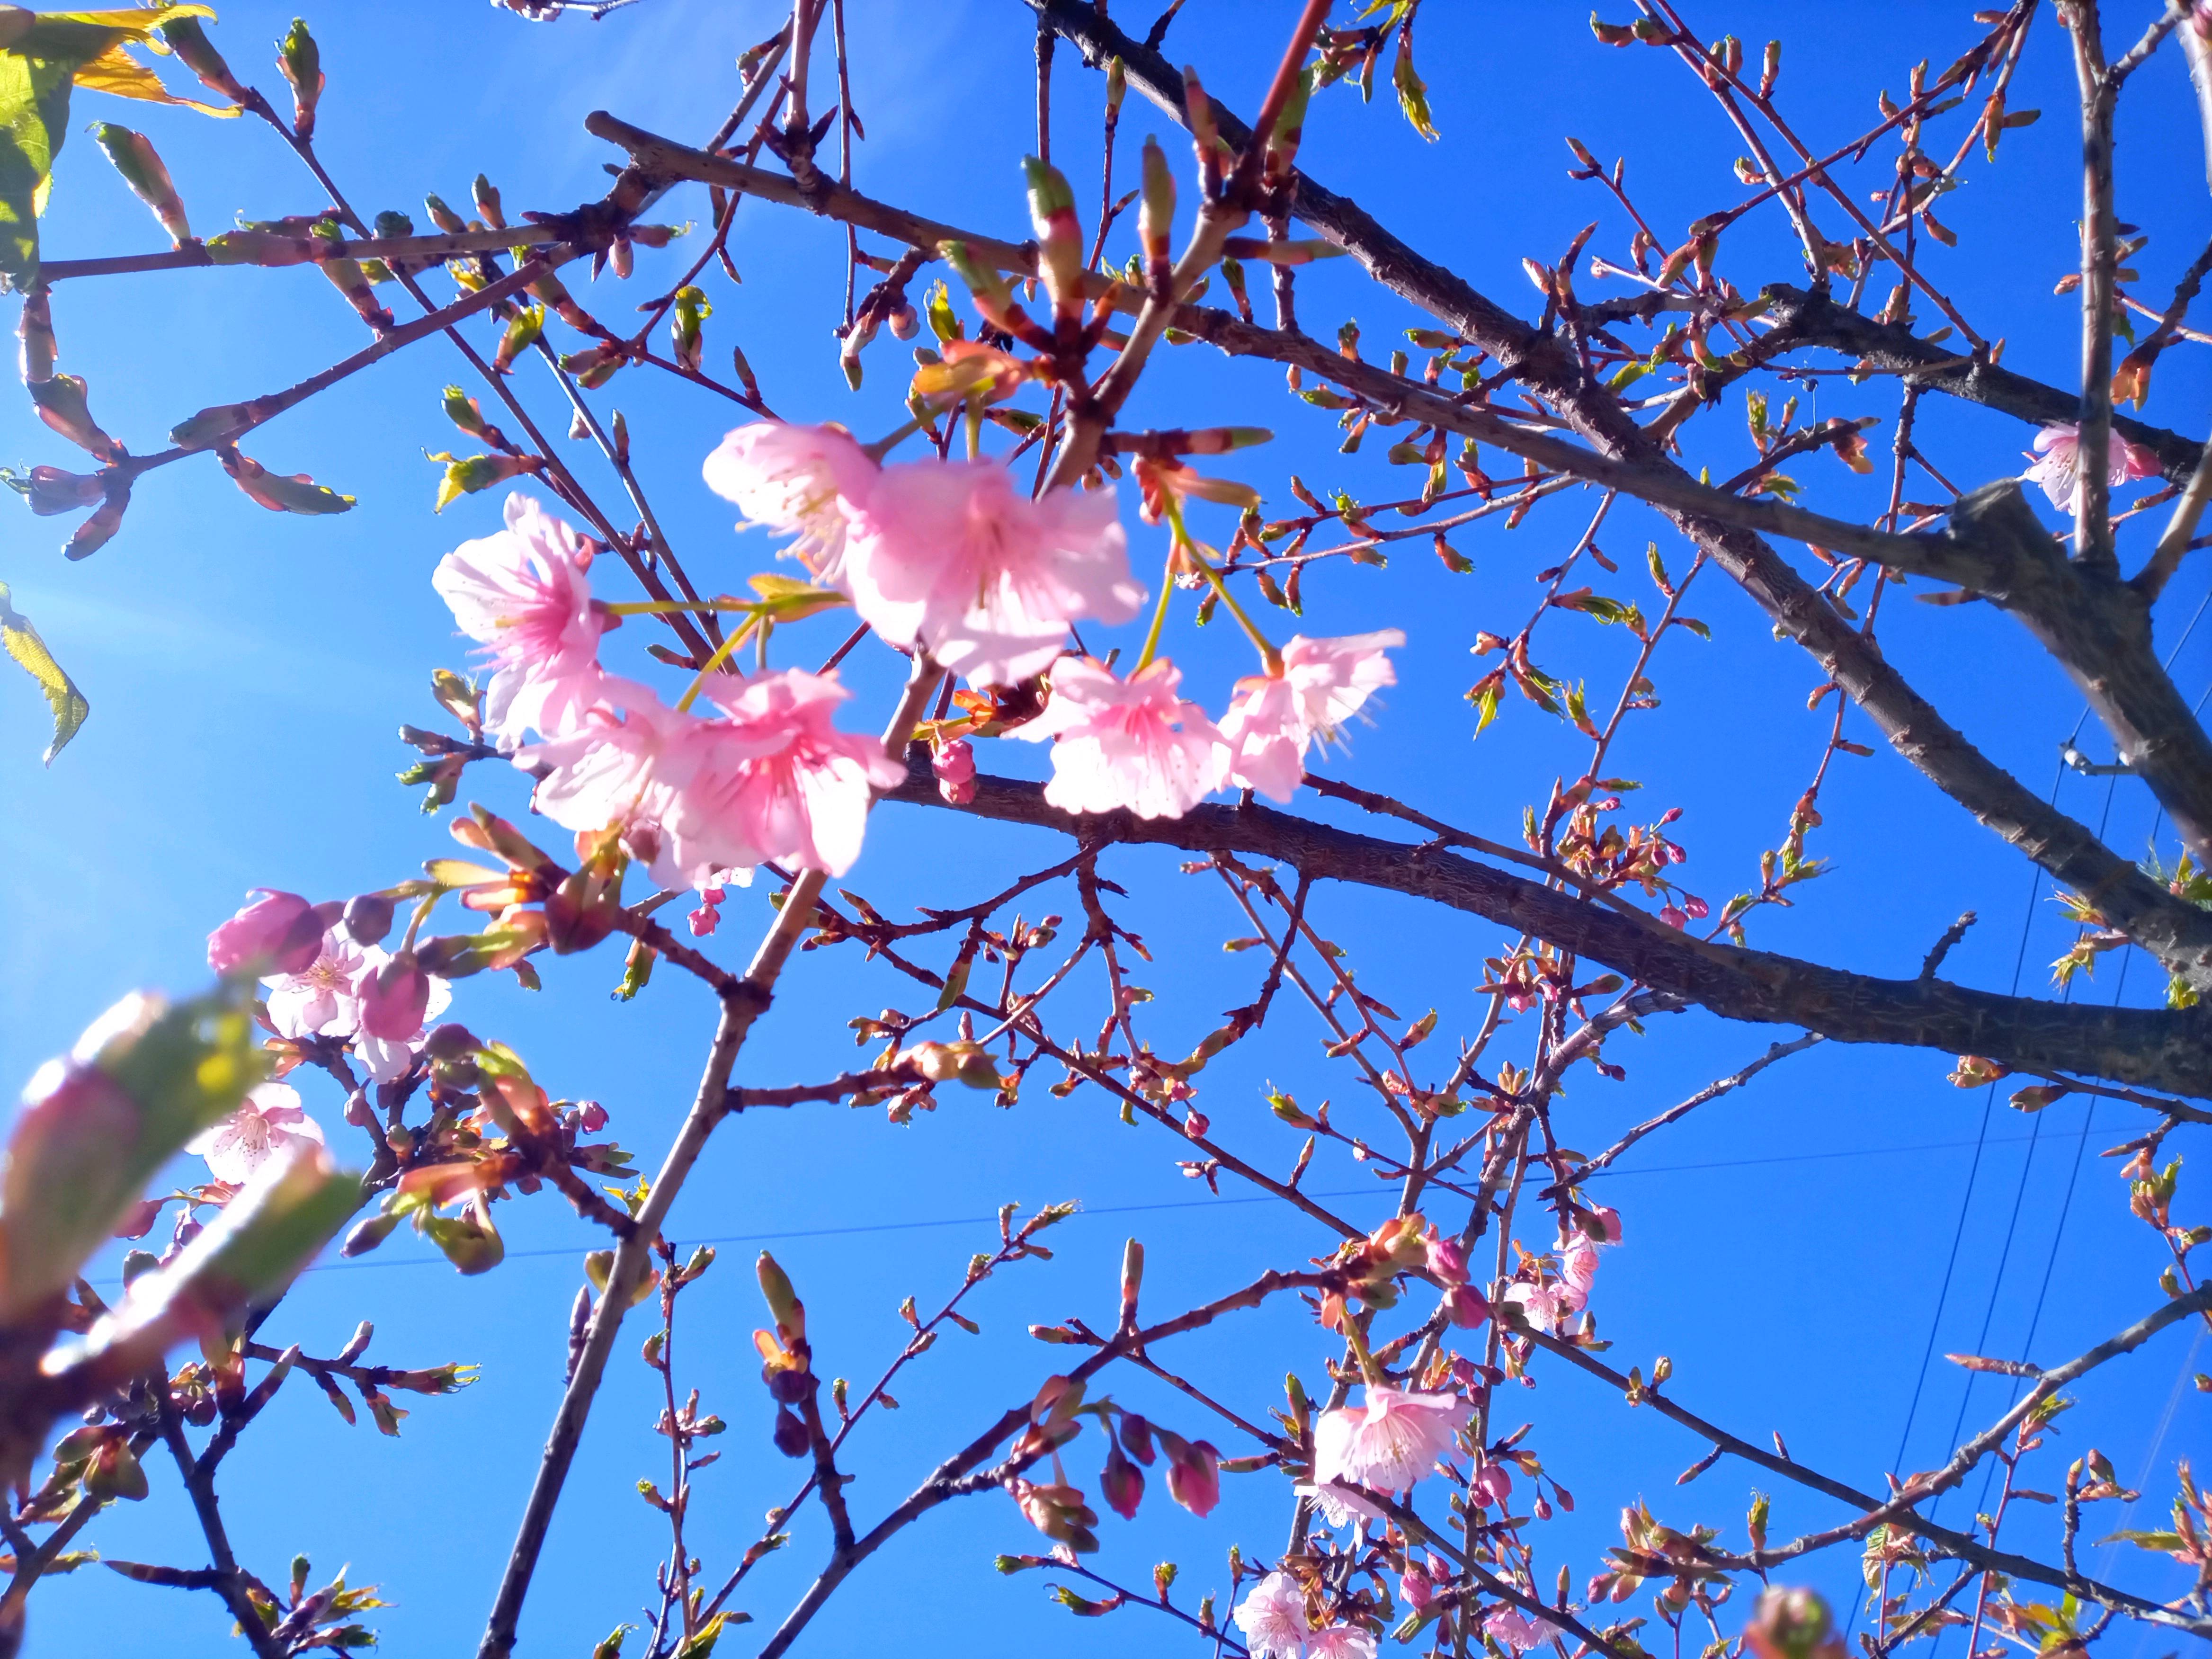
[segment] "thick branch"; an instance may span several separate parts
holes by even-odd
[[[1802,1026],[1837,1041],[1919,1047],[2159,1086],[2195,1098],[2212,1098],[2212,1015],[2060,1004],[1986,994],[1935,980],[1881,980],[1765,952],[1704,942],[1652,920],[1624,915],[1437,848],[1384,842],[1261,807],[1200,806],[1180,819],[1143,820],[1127,813],[1075,817],[1048,805],[1039,785],[983,776],[965,812],[1053,830],[1097,843],[1148,844],[1279,859],[1313,878],[1332,878],[1429,900],[1546,939],[1729,1018]],[[945,806],[925,759],[911,759],[909,781],[889,798],[909,804]]]

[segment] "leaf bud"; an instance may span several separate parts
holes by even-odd
[[[319,51],[304,20],[295,17],[289,31],[277,44],[279,69],[294,89],[295,127],[297,137],[303,142],[312,139],[315,125],[316,108],[326,80],[320,66]]]

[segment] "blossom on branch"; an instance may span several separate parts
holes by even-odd
[[[507,498],[503,531],[465,544],[442,558],[432,577],[433,586],[451,608],[462,631],[485,644],[484,659],[496,665],[487,689],[485,714],[488,730],[497,736],[518,742],[531,726],[550,735],[562,730],[597,696],[597,647],[608,619],[592,607],[587,574],[592,556],[570,526],[519,492]]]
[[[2074,422],[2045,427],[2033,439],[2033,464],[2021,477],[2042,488],[2054,507],[2066,513],[2076,512],[2080,483],[2079,426]],[[2146,447],[2129,441],[2114,431],[2110,437],[2108,453],[2108,482],[2114,488],[2128,482],[2160,476],[2161,469],[2155,454]]]
[[[1281,649],[1282,674],[1243,678],[1219,728],[1231,750],[1228,781],[1285,803],[1291,799],[1304,775],[1304,756],[1316,738],[1326,741],[1381,687],[1395,684],[1395,673],[1384,651],[1404,644],[1402,631],[1389,629],[1360,635],[1316,640],[1296,635]]]
[[[1323,1485],[1335,1479],[1387,1493],[1405,1493],[1452,1452],[1457,1433],[1471,1419],[1472,1404],[1457,1395],[1414,1393],[1381,1384],[1369,1384],[1364,1407],[1339,1407],[1322,1413],[1315,1426],[1315,1480]]]
[[[757,422],[732,430],[703,464],[704,482],[717,494],[739,506],[745,523],[798,538],[791,549],[821,584],[842,587],[848,516],[853,504],[866,497],[880,470],[849,434],[836,427]]]
[[[324,1144],[323,1131],[301,1106],[298,1092],[288,1085],[272,1082],[261,1084],[250,1091],[237,1111],[186,1143],[185,1152],[204,1158],[215,1178],[233,1187],[243,1185],[265,1161],[297,1142]]]
[[[1012,735],[1031,740],[1055,738],[1053,777],[1043,792],[1048,803],[1069,812],[1103,812],[1125,808],[1142,817],[1179,817],[1221,784],[1228,756],[1220,733],[1198,706],[1177,696],[1181,674],[1166,658],[1158,659],[1124,681],[1093,659],[1070,657],[1057,662],[1051,673],[1051,698],[1042,715],[1014,729]]]
[[[1532,1618],[1514,1607],[1501,1605],[1493,1609],[1483,1621],[1482,1629],[1501,1645],[1517,1654],[1540,1646],[1554,1634],[1555,1627],[1545,1620]]]
[[[327,1036],[349,1043],[375,1082],[392,1081],[405,1073],[432,1021],[451,1003],[450,982],[436,975],[425,975],[421,1012],[416,1028],[405,1031],[379,1020],[392,1035],[378,1035],[367,1029],[368,1002],[374,991],[376,977],[393,962],[392,954],[380,947],[361,947],[337,929],[325,934],[318,957],[300,972],[264,978],[268,1022],[280,1036],[294,1040]]]
[[[1288,1574],[1277,1570],[1261,1579],[1234,1611],[1233,1619],[1244,1637],[1251,1659],[1304,1659],[1310,1631],[1306,1612],[1305,1590]]]
[[[325,923],[307,901],[296,894],[258,888],[248,896],[251,902],[208,935],[207,960],[213,971],[225,975],[241,969],[280,974],[299,973],[313,962],[319,951]]]
[[[1069,622],[1081,617],[1120,624],[1137,616],[1146,592],[1131,576],[1113,490],[1055,489],[1032,500],[1000,461],[927,461],[886,467],[862,501],[847,503],[852,522],[842,581],[860,617],[893,646],[925,647],[946,669],[978,684],[1012,684],[1043,671],[1062,650]]]

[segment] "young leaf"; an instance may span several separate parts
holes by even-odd
[[[54,714],[54,738],[42,757],[47,765],[82,726],[89,713],[89,702],[55,660],[32,623],[11,607],[8,585],[0,581],[0,646],[38,682]]]

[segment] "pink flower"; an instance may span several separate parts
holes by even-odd
[[[1333,1626],[1313,1632],[1308,1638],[1305,1650],[1308,1659],[1376,1659],[1377,1649],[1375,1637],[1365,1630],[1352,1626]]]
[[[842,587],[848,515],[872,489],[880,470],[848,434],[836,428],[760,422],[731,431],[704,463],[703,474],[709,489],[740,507],[745,523],[799,538],[791,548],[820,582]]]
[[[1326,1484],[1299,1484],[1293,1487],[1297,1495],[1309,1499],[1332,1527],[1345,1527],[1357,1520],[1383,1521],[1388,1514],[1382,1506],[1369,1497],[1340,1480]]]
[[[1623,1236],[1623,1227],[1621,1218],[1617,1210],[1610,1207],[1601,1207],[1594,1212],[1601,1227],[1601,1242],[1607,1244],[1620,1243]]]
[[[538,775],[534,808],[565,828],[583,832],[620,827],[633,853],[654,866],[660,879],[660,860],[669,854],[661,829],[680,792],[693,782],[707,757],[704,721],[663,705],[649,687],[608,676],[600,681],[599,700],[556,736],[516,750],[514,763]],[[664,886],[687,884],[680,880],[663,879]]]
[[[975,795],[975,766],[971,745],[965,738],[954,738],[944,744],[933,752],[932,763],[940,794],[948,804],[960,805],[971,802]]]
[[[932,460],[886,468],[852,517],[843,581],[860,617],[893,646],[922,646],[949,670],[980,684],[1012,684],[1043,671],[1060,652],[1070,620],[1086,617],[1116,624],[1136,616],[1146,592],[1128,574],[1126,542],[1111,490],[1055,489],[1034,501],[996,460],[949,463]]]
[[[1400,1595],[1413,1610],[1418,1613],[1426,1608],[1436,1596],[1436,1584],[1419,1565],[1409,1565],[1401,1577]]]
[[[1395,672],[1384,651],[1405,643],[1402,631],[1392,629],[1322,641],[1295,635],[1282,650],[1283,674],[1243,679],[1220,726],[1231,750],[1229,781],[1285,803],[1291,799],[1304,775],[1304,756],[1316,737],[1326,741],[1360,708],[1376,688],[1395,684]]]
[[[269,1021],[280,1036],[295,1039],[321,1035],[349,1039],[375,1082],[391,1081],[405,1073],[430,1021],[442,1012],[452,999],[449,981],[425,975],[424,1000],[415,1027],[394,1036],[380,1036],[365,1030],[364,1003],[371,994],[373,978],[392,960],[392,954],[379,947],[360,947],[336,929],[324,936],[320,955],[301,972],[264,979]]]
[[[240,969],[281,974],[299,973],[313,962],[319,951],[325,924],[305,898],[288,892],[258,888],[248,894],[249,903],[209,934],[207,950],[209,966],[218,974],[226,975]]]
[[[2069,423],[2045,427],[2034,438],[2033,464],[2021,477],[2040,486],[2055,508],[2069,513],[2075,511],[2080,484],[2079,425]],[[2117,487],[2127,482],[2160,476],[2161,469],[2155,453],[2147,447],[2130,441],[2112,432],[2107,456],[2109,484]]]
[[[1485,1459],[1475,1471],[1470,1481],[1470,1490],[1480,1507],[1505,1506],[1512,1490],[1512,1482],[1510,1470],[1501,1463]]]
[[[1464,1285],[1468,1280],[1468,1263],[1463,1248],[1456,1238],[1440,1234],[1428,1239],[1426,1245],[1427,1265],[1431,1273],[1446,1285]]]
[[[1558,1286],[1540,1285],[1526,1281],[1516,1281],[1506,1289],[1504,1300],[1522,1309],[1528,1326],[1548,1333],[1570,1310],[1565,1297]]]
[[[465,543],[439,562],[432,585],[450,606],[462,631],[486,645],[483,658],[497,665],[487,689],[485,718],[491,733],[517,741],[530,726],[550,735],[563,729],[596,697],[598,641],[608,618],[592,608],[586,573],[591,556],[568,525],[546,513],[529,496],[516,493],[507,498],[503,531]]]
[[[1165,658],[1159,658],[1124,682],[1093,659],[1067,657],[1053,666],[1050,700],[1042,715],[1013,729],[1012,735],[1032,740],[1055,738],[1053,778],[1044,791],[1048,802],[1069,812],[1104,812],[1125,807],[1142,817],[1179,817],[1221,783],[1228,756],[1218,732],[1197,706],[1176,696],[1181,675]]]
[[[1304,1659],[1310,1627],[1307,1620],[1305,1592],[1289,1574],[1276,1571],[1260,1579],[1236,1609],[1232,1618],[1242,1632],[1251,1659]]]
[[[429,995],[430,976],[417,965],[412,951],[404,951],[385,960],[363,975],[360,982],[362,1032],[376,1037],[404,1041],[422,1029]]]
[[[832,710],[850,695],[834,678],[792,670],[748,678],[731,674],[711,682],[706,695],[725,718],[705,722],[706,757],[695,780],[679,793],[666,828],[677,837],[687,872],[696,879],[703,864],[715,869],[787,859],[840,876],[858,859],[873,790],[892,788],[906,776],[903,765],[888,757],[878,738],[840,731],[832,724]]]
[[[1561,1302],[1571,1311],[1579,1311],[1587,1303],[1598,1267],[1597,1246],[1584,1236],[1578,1234],[1561,1246],[1562,1276]]]
[[[297,1091],[282,1083],[264,1083],[252,1089],[237,1111],[185,1144],[185,1152],[204,1158],[215,1178],[231,1186],[242,1186],[263,1164],[295,1143],[325,1144],[321,1127],[301,1109]]]
[[[1553,1636],[1555,1627],[1545,1620],[1530,1618],[1514,1607],[1501,1605],[1494,1608],[1483,1621],[1483,1630],[1500,1644],[1518,1654],[1539,1646]]]
[[[1315,1427],[1315,1480],[1322,1483],[1338,1479],[1391,1494],[1407,1491],[1452,1451],[1457,1432],[1468,1424],[1471,1403],[1454,1394],[1416,1394],[1382,1385],[1370,1384],[1364,1408],[1340,1407],[1323,1413]]]
[[[1473,1285],[1462,1285],[1452,1288],[1443,1300],[1450,1322],[1456,1328],[1468,1329],[1478,1328],[1489,1322],[1492,1310],[1486,1297]]]

